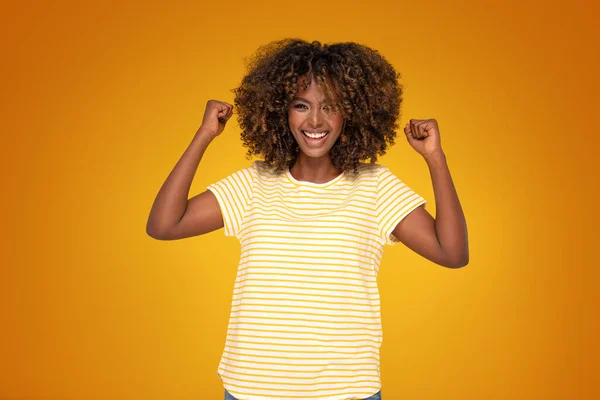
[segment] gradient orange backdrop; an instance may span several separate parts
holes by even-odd
[[[411,118],[437,118],[451,171],[468,221],[471,255],[469,266],[455,271],[432,264],[401,245],[386,249],[379,280],[382,300],[384,335],[382,354],[383,399],[600,399],[598,376],[598,166],[599,46],[598,7],[578,1],[556,3],[524,1],[464,2],[429,1],[356,3],[336,0],[324,2],[138,2],[15,2],[2,5],[2,34],[2,234],[0,290],[0,399],[223,399],[223,389],[216,370],[224,342],[240,245],[221,231],[180,241],[160,242],[145,235],[146,219],[157,191],[189,143],[201,121],[207,99],[234,100],[231,91],[245,73],[243,59],[267,41],[291,36],[324,42],[356,41],[378,49],[401,72],[405,92],[401,125]],[[205,190],[205,186],[249,164],[235,123],[230,123],[203,158],[189,196]],[[409,146],[400,130],[396,145],[380,160],[429,201],[430,213],[436,208],[427,165]]]

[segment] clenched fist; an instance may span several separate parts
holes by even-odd
[[[434,119],[421,120],[411,119],[404,128],[407,139],[410,145],[420,154],[424,156],[428,156],[438,152],[442,152],[441,145],[440,135],[437,121]]]
[[[227,122],[233,113],[233,106],[230,104],[222,101],[210,100],[207,103],[204,114],[202,123],[197,134],[210,136],[210,138],[214,138],[220,134],[224,129]]]

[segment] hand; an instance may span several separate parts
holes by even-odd
[[[409,143],[417,152],[425,157],[429,156],[437,152],[442,152],[441,145],[440,135],[437,121],[434,119],[421,120],[411,119],[404,128],[407,139]]]
[[[214,138],[220,134],[224,129],[227,122],[233,113],[233,106],[225,102],[214,100],[208,100],[202,122],[197,134],[207,135],[212,138]]]

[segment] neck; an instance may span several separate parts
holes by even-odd
[[[294,165],[290,168],[290,172],[294,178],[300,181],[306,181],[314,183],[325,183],[330,181],[340,175],[341,171],[335,168],[328,155],[318,158],[313,158],[305,156],[303,153],[300,153]]]

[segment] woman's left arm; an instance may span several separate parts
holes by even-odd
[[[466,223],[460,202],[450,174],[445,155],[441,148],[439,131],[437,121],[433,119],[425,120],[419,120],[411,119],[404,129],[407,139],[413,148],[423,156],[429,168],[434,192],[436,208],[435,220],[423,206],[417,208],[400,221],[392,233],[398,240],[417,253],[435,263],[450,268],[459,268],[467,265],[469,261],[468,238]]]

